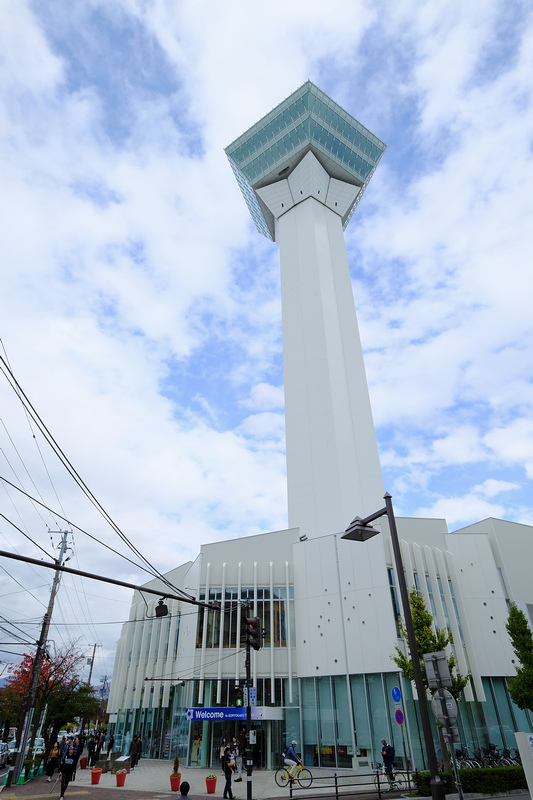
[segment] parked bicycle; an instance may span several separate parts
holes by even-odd
[[[458,769],[476,768],[480,768],[482,765],[481,761],[475,757],[471,757],[467,747],[463,748],[465,749],[455,751]]]
[[[281,787],[291,786],[291,782],[297,781],[299,783],[300,787],[305,789],[310,788],[313,778],[312,774],[309,769],[305,768],[298,764],[293,775],[291,774],[288,766],[280,767],[275,774],[275,780],[277,785]]]

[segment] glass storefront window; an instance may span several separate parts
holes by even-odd
[[[355,735],[357,750],[371,752],[371,736],[366,698],[366,692],[363,674],[350,677],[351,685],[353,716],[355,723]]]
[[[318,737],[316,711],[315,683],[313,678],[301,679],[302,717],[303,738],[302,749],[303,759],[306,766],[318,766]]]
[[[327,677],[321,677],[316,679],[317,689],[319,729],[320,750],[319,757],[321,766],[335,766],[335,731],[333,715],[332,695],[331,688],[331,680],[329,676]]]
[[[336,676],[332,678],[333,701],[333,707],[335,711],[335,715],[336,735],[335,739],[336,749],[336,767],[341,767],[352,768],[353,747],[351,717],[349,710],[350,707],[348,693],[348,688],[346,680],[346,676]]]

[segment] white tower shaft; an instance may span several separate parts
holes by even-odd
[[[288,178],[257,191],[276,218],[276,239],[280,246],[284,365],[289,527],[299,527],[302,534],[312,537],[344,530],[356,511],[361,517],[371,513],[382,504],[384,491],[341,220],[340,215],[331,209],[333,189],[339,195],[357,191],[357,187],[335,180],[330,188],[330,177],[310,152]]]

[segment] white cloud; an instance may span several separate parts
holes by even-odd
[[[475,495],[467,495],[463,497],[450,497],[437,499],[432,505],[417,509],[416,516],[420,517],[439,518],[446,519],[449,526],[454,526],[458,523],[465,524],[490,517],[500,518],[504,513],[504,506],[489,502]]]
[[[272,3],[268,8],[190,0],[181,3],[91,0],[45,6],[7,0],[0,9],[1,210],[3,221],[0,333],[18,378],[75,466],[130,539],[162,569],[196,556],[200,543],[285,526],[286,514],[278,248],[256,234],[222,148],[309,77],[390,145],[346,234],[385,479],[403,513],[445,516],[450,523],[493,515],[528,520],[533,472],[531,272],[533,185],[531,72],[533,28],[530,10],[492,0],[482,6],[441,0],[428,5],[402,0],[383,12],[360,1]],[[25,418],[11,390],[0,386],[2,418],[21,457],[2,433],[5,474],[56,508],[60,501],[67,517],[112,545],[124,549],[43,446],[53,489]],[[76,534],[76,549],[81,568],[145,580],[141,572]],[[9,513],[45,547],[59,522],[9,492]],[[6,524],[0,531],[14,545],[34,554],[35,548]],[[124,602],[129,593],[106,587],[100,593]],[[26,583],[36,586],[43,576],[24,571]],[[105,635],[105,653],[111,653],[116,632]],[[14,587],[6,578],[1,588],[8,597]],[[42,614],[37,600],[27,616]],[[104,634],[90,628],[89,642]]]
[[[256,409],[279,409],[284,407],[284,402],[283,387],[275,386],[265,382],[262,382],[252,387],[250,397],[243,401],[243,406]]]
[[[512,421],[507,425],[493,430],[485,436],[485,442],[493,451],[498,458],[510,464],[524,464],[529,477],[533,479],[533,420],[519,418]]]
[[[506,481],[497,480],[489,478],[481,484],[472,488],[472,491],[486,497],[493,497],[503,492],[511,491],[520,488],[519,484]]]

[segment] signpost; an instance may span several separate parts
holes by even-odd
[[[453,742],[460,742],[459,731],[454,725],[457,719],[457,704],[453,696],[445,687],[452,687],[452,682],[445,651],[440,651],[434,653],[424,654],[423,658],[425,665],[429,688],[437,690],[432,698],[431,705],[433,714],[444,729],[444,738],[449,746],[453,769],[459,800],[465,800],[459,776]]]

